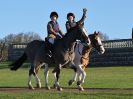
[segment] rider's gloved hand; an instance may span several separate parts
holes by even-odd
[[[83,13],[86,13],[87,11],[87,9],[85,7],[83,10]]]
[[[58,33],[56,35],[57,39],[63,38],[62,37],[62,35]]]
[[[62,36],[62,38],[66,35],[64,34],[60,35]]]

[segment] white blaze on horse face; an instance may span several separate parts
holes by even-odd
[[[100,52],[102,55],[105,51],[105,49],[104,48],[101,40],[99,36],[97,39],[98,41],[98,45],[100,45]]]
[[[102,45],[102,41],[101,41],[100,37],[97,37],[98,45]]]
[[[82,30],[85,34],[88,38],[88,36],[87,31],[83,26]]]
[[[82,30],[85,34],[87,38],[88,37],[88,41],[87,45],[90,45],[90,40],[88,36],[88,35],[87,31],[83,26]]]

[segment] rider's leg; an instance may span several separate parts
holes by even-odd
[[[48,50],[48,55],[47,53],[48,57],[50,57],[51,58],[54,50],[53,46],[54,42],[54,38],[48,38],[48,41],[49,43],[47,47],[49,48],[47,48]]]
[[[54,44],[54,38],[48,38],[49,43]]]

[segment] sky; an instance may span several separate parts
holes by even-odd
[[[56,11],[59,15],[58,22],[62,31],[66,33],[65,23],[67,22],[66,16],[68,12],[73,12],[76,16],[75,20],[78,21],[82,16],[82,12],[83,8],[87,8],[87,17],[85,21],[84,27],[87,29],[89,35],[95,31],[99,31],[109,36],[109,39],[126,39],[131,38],[132,31],[133,25],[133,0],[0,0],[0,38],[3,38],[9,34],[17,34],[21,32],[33,32],[38,33],[41,37],[43,40],[47,35],[47,24],[50,20],[49,16],[52,11]]]

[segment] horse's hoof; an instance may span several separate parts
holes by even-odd
[[[57,89],[57,87],[54,83],[53,88],[56,89]]]
[[[84,91],[84,89],[81,85],[78,89],[80,90],[78,91]]]
[[[29,86],[29,89],[34,90],[35,88],[31,86]]]
[[[37,88],[41,88],[41,84],[37,84],[36,86]]]
[[[52,89],[48,86],[45,88],[48,90]]]
[[[59,87],[56,89],[59,91],[63,91],[63,89]]]
[[[81,81],[77,81],[77,85],[81,85]]]
[[[69,80],[68,84],[69,86],[73,84],[73,80]]]

